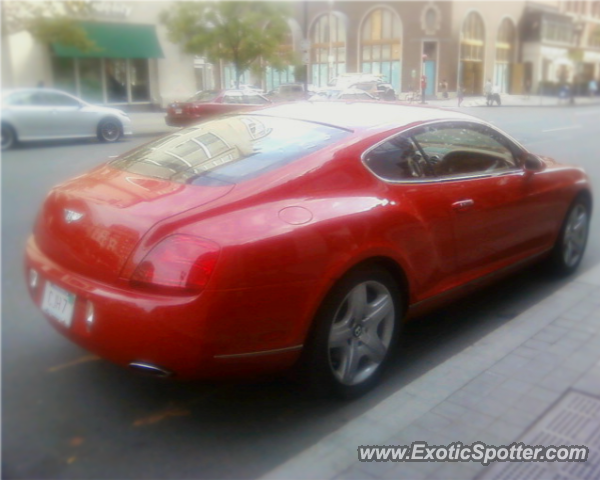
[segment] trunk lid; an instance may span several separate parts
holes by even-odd
[[[145,233],[158,222],[195,207],[209,203],[227,194],[235,185],[225,184],[205,186],[191,185],[153,178],[113,168],[105,165],[89,173],[76,178],[54,188],[49,194],[42,208],[35,227],[36,242],[41,250],[52,259],[64,267],[76,273],[107,282],[115,282],[125,263]]]

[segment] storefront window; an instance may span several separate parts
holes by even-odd
[[[313,27],[311,35],[311,59],[312,83],[317,86],[325,86],[329,81],[341,74],[345,73],[346,61],[346,29],[343,20],[332,12],[321,16]]]
[[[461,42],[459,72],[459,83],[465,93],[472,94],[481,94],[483,91],[483,65],[485,45],[485,31],[483,21],[480,15],[472,11],[465,19],[461,33]]]
[[[80,97],[86,101],[97,104],[118,104],[140,102],[150,102],[150,84],[149,59],[112,59],[52,57],[53,87],[68,92]]]
[[[105,59],[105,70],[107,93],[107,98],[109,103],[124,103],[128,101],[127,88],[127,81],[126,60],[122,59]]]
[[[590,35],[589,38],[589,46],[591,47],[600,48],[600,25],[597,25]]]
[[[104,101],[101,68],[101,59],[90,58],[86,59],[78,59],[79,69],[79,96],[86,101],[93,103],[103,103]]]
[[[54,57],[52,59],[53,79],[54,87],[72,94],[77,94],[75,79],[74,60],[70,58]]]
[[[150,101],[149,78],[148,59],[130,59],[130,72],[131,92],[132,100],[133,102]]]

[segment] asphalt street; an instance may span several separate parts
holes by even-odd
[[[260,382],[211,384],[162,381],[139,376],[91,356],[56,333],[29,300],[22,272],[23,247],[45,194],[54,184],[80,173],[149,139],[136,138],[107,146],[92,141],[24,146],[2,155],[2,478],[67,478],[71,479],[146,478],[255,478],[272,469],[481,338],[542,299],[568,281],[548,278],[536,266],[409,325],[398,353],[381,386],[363,398],[350,402],[310,399],[285,378]],[[585,167],[597,188],[600,183],[600,138],[598,124],[599,106],[553,108],[462,108],[466,112],[487,119],[507,132],[535,152]],[[600,216],[597,208],[592,221],[591,236],[581,270],[588,270],[600,261]]]

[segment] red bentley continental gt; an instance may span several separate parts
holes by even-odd
[[[584,171],[533,154],[493,126],[468,115],[439,109],[384,103],[304,102],[218,117],[139,147],[93,170],[53,188],[46,199],[26,249],[26,274],[31,296],[54,328],[81,346],[109,360],[138,371],[182,378],[208,378],[256,375],[297,367],[313,385],[330,393],[352,396],[366,391],[377,381],[399,334],[401,323],[528,263],[544,259],[560,273],[575,271],[584,254],[592,205],[591,185]]]

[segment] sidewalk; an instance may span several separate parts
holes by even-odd
[[[263,479],[438,479],[442,480],[495,479],[600,479],[600,265],[571,282],[539,303],[389,397],[371,409],[264,476]],[[478,463],[454,462],[440,463],[358,462],[357,446],[407,446],[416,441],[424,441],[431,445],[447,445],[459,441],[466,446],[480,440],[488,445],[499,446],[522,440],[526,445],[584,445],[590,448],[590,458],[584,463],[534,463],[498,462],[486,467]]]
[[[559,103],[558,97],[554,96],[546,96],[532,95],[530,96],[501,94],[502,107],[555,107],[559,106],[568,107],[573,107],[593,105],[600,105],[600,96],[592,97],[576,96],[574,105],[570,105],[567,101],[563,100]],[[447,99],[437,98],[426,99],[426,104],[433,106],[444,107],[458,107],[458,102],[456,97]],[[482,96],[465,97],[462,103],[461,107],[486,107],[486,97]],[[498,107],[495,103],[493,107]]]
[[[165,119],[166,112],[131,112],[128,114],[132,123],[133,136],[158,136],[177,131],[180,127],[171,127],[166,124]]]

